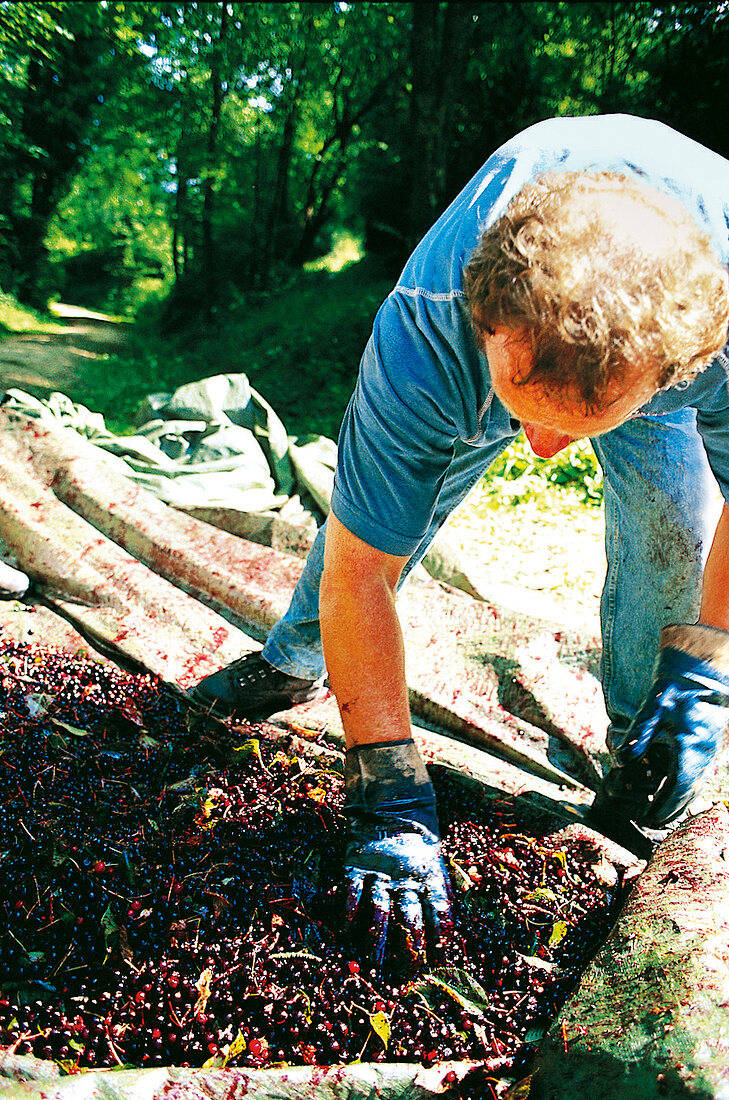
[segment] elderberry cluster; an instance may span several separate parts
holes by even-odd
[[[182,698],[153,678],[39,646],[17,645],[0,649],[0,1046],[58,1062],[67,1072],[119,1065],[326,1065],[361,1060],[434,1062],[450,1058],[482,1060],[491,1074],[518,1070],[608,928],[611,898],[578,851],[549,851],[525,824],[465,797],[460,786],[437,778],[445,851],[454,882],[456,935],[440,965],[428,974],[411,974],[395,958],[385,975],[371,969],[361,928],[348,928],[338,884],[344,842],[342,777],[338,767],[289,754],[260,727],[202,727]]]

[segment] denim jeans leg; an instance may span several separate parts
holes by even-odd
[[[325,675],[325,665],[319,626],[319,589],[323,566],[326,522],[319,530],[307,557],[304,569],[294,591],[290,605],[282,619],[274,626],[268,636],[262,652],[263,657],[275,667],[291,675],[316,680]]]
[[[326,523],[318,533],[286,614],[272,629],[263,648],[263,657],[277,668],[292,675],[316,680],[326,673],[319,626],[319,587],[322,574]],[[490,465],[512,439],[510,434],[476,447],[458,442],[436,503],[436,508],[426,533],[404,569],[400,583],[404,582],[413,567],[422,559],[438,530]]]
[[[672,623],[695,623],[699,611],[703,570],[721,508],[718,492],[696,424],[696,411],[688,408],[672,414],[637,417],[592,442],[605,476],[606,545],[608,564],[601,604],[603,646],[601,676],[610,724],[607,743],[612,750],[619,748],[649,689],[661,628]]]

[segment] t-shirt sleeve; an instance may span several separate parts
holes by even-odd
[[[720,380],[719,384],[711,387],[704,400],[697,404],[697,426],[703,440],[709,463],[725,501],[729,504],[729,359],[725,353],[719,356],[718,362],[722,369],[718,373]]]
[[[377,314],[372,335],[362,358],[357,386],[345,415],[339,439],[339,455],[331,506],[334,514],[357,538],[386,553],[406,557],[412,555],[428,528],[443,480],[452,458],[455,439],[459,436],[458,417],[464,403],[462,359],[464,335],[463,303],[449,298],[434,303],[417,290],[404,293],[393,292]]]

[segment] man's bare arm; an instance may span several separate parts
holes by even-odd
[[[347,844],[343,866],[347,892],[347,916],[355,921],[362,903],[373,935],[372,946],[377,967],[383,962],[393,912],[408,931],[409,950],[417,956],[437,958],[451,927],[451,887],[440,849],[435,792],[412,736],[406,683],[403,638],[395,608],[396,585],[407,559],[384,554],[358,539],[331,514],[328,521],[324,569],[320,589],[320,624],[329,679],[337,698],[348,745],[345,762],[345,814],[347,821]]]
[[[699,621],[703,624],[729,631],[729,508],[725,502],[720,518],[704,572],[702,600]]]
[[[411,737],[410,716],[406,684],[403,639],[395,608],[396,586],[407,559],[386,554],[371,547],[348,531],[332,514],[328,520],[324,567],[320,590],[320,614],[321,632],[329,681],[337,698],[349,746]]]
[[[729,507],[725,504],[721,511],[716,531],[704,572],[704,590],[702,596],[702,608],[699,615],[699,623],[703,623],[707,626],[715,626],[722,630],[729,630]]]

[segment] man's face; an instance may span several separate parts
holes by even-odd
[[[657,386],[646,378],[646,373],[638,370],[622,385],[609,394],[603,409],[596,413],[586,413],[582,402],[566,393],[558,398],[546,393],[538,384],[515,384],[530,372],[533,364],[533,354],[527,330],[498,326],[491,335],[485,335],[483,344],[488,360],[494,392],[515,419],[520,421],[533,452],[540,457],[549,459],[577,439],[603,434],[618,426],[655,394]]]

